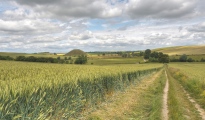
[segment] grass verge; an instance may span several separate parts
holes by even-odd
[[[89,115],[88,117],[87,115],[87,120],[93,120],[97,119],[106,120],[110,119],[115,120],[124,120],[141,119],[139,120],[148,119],[161,119],[162,98],[163,93],[163,89],[165,85],[165,76],[161,71],[154,74],[150,75],[152,76],[147,77],[144,79],[138,84],[130,87],[124,92],[114,96],[114,98],[110,102],[103,105],[97,110]]]
[[[183,73],[180,69],[172,68],[169,69],[173,77],[180,82],[180,83],[185,89],[185,90],[189,92],[190,96],[194,98],[197,102],[198,103],[200,104],[203,109],[205,109],[205,85],[204,78],[199,76],[191,77],[190,76],[192,75],[188,74],[188,75]],[[198,70],[194,71],[197,72],[198,72]]]
[[[184,120],[188,119],[195,120],[199,120],[201,119],[197,111],[194,106],[188,99],[181,86],[178,81],[174,79],[171,75],[169,71],[167,71],[169,82],[168,102],[169,115],[169,119],[172,120]]]
[[[131,111],[130,111],[128,116],[127,117],[128,119],[143,120],[160,120],[161,118],[162,102],[163,94],[163,90],[165,86],[166,79],[165,76],[164,72],[165,71],[161,72],[159,76],[154,80],[153,84],[152,84],[139,95],[138,99],[139,99],[138,103],[137,103],[133,106]]]

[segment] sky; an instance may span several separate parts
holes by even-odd
[[[39,52],[67,52],[73,49],[80,49],[87,52],[92,51],[132,51],[150,49],[163,47],[187,45],[205,45],[205,0],[0,0],[0,52],[24,52],[28,53]]]

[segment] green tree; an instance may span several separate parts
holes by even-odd
[[[187,55],[186,54],[182,54],[184,55],[180,56],[179,61],[182,62],[186,62],[187,60]]]
[[[144,52],[140,51],[139,56],[143,56],[144,54]]]
[[[159,62],[158,59],[159,58],[150,57],[149,60],[149,62]]]
[[[18,56],[17,58],[16,56],[16,61],[25,61],[26,59],[26,57],[24,56]]]
[[[151,52],[151,50],[150,49],[146,49],[144,55],[144,59],[149,59]]]
[[[15,59],[9,56],[0,56],[0,60],[13,60]]]
[[[60,60],[62,58],[58,57],[57,56],[57,60]]]
[[[158,58],[160,59],[158,59],[160,63],[169,63],[169,55],[167,54],[163,54]]]
[[[128,56],[128,54],[126,53],[124,53],[123,52],[122,57],[127,58]]]
[[[154,51],[154,53],[153,51],[150,55],[150,57],[155,58],[159,58],[159,53]]]
[[[86,64],[87,62],[87,56],[85,55],[80,55],[82,56],[77,56],[79,57],[75,60],[75,64]]]
[[[189,58],[188,57],[187,62],[194,62],[196,60],[191,59],[193,58]]]

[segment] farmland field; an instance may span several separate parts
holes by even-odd
[[[203,54],[204,55],[200,54],[202,55],[187,55],[187,58],[191,58],[196,61],[200,61],[202,58],[205,59],[205,55]],[[176,58],[174,59],[179,59],[181,57],[178,55],[173,55],[169,57],[171,58],[170,59]]]
[[[205,0],[0,0],[0,120],[205,120]]]
[[[119,64],[138,64],[140,62],[144,62],[143,59],[143,57],[126,58],[119,57],[117,58],[102,58],[98,59],[94,58],[89,58],[88,64],[100,65],[104,65]]]
[[[172,74],[182,85],[191,95],[192,96],[200,103],[203,108],[205,108],[205,74],[205,64],[201,63],[189,64],[181,64],[177,63],[179,64],[170,64],[170,70]]]
[[[31,53],[19,53],[5,52],[0,52],[0,55],[3,56],[9,56],[15,58],[18,56],[23,56],[27,57],[31,56],[40,57],[50,57],[57,58],[59,56],[63,56],[61,54],[57,55],[55,55],[51,53],[35,53],[37,54]]]
[[[153,51],[161,52],[171,55],[176,55],[176,54],[180,55],[185,54],[190,55],[205,54],[205,46],[203,45],[201,46],[180,46],[172,47],[162,48],[154,49]]]
[[[196,103],[204,112],[205,104],[205,73],[205,64],[201,63],[174,63],[166,64],[153,63],[135,64],[136,58],[114,58],[104,62],[102,58],[101,59],[95,59],[95,64],[80,65],[68,64],[37,63],[27,62],[5,61],[0,61],[0,120],[10,120],[14,119],[18,120],[27,119],[35,119],[39,120],[46,119],[84,119],[88,120],[97,119],[101,120],[108,119],[165,119],[161,116],[167,116],[167,119],[190,119],[197,120],[205,117],[205,115],[196,108]],[[170,85],[166,94],[162,91],[165,87],[165,83]],[[170,111],[166,113],[162,112],[164,108]],[[186,93],[190,94],[191,98],[187,97]],[[190,99],[197,101],[193,104]],[[164,106],[164,99],[167,104],[167,106]],[[163,98],[167,95],[167,101]],[[132,59],[134,63],[129,63]],[[128,63],[130,64],[121,64],[123,63]]]
[[[121,91],[141,77],[149,74],[162,68],[163,64],[147,64],[117,65],[97,66],[81,65],[49,64],[37,63],[15,62],[0,61],[0,92],[0,107],[1,105],[0,119],[44,119],[48,118],[57,119],[75,117],[81,112],[85,109],[95,105],[106,99],[107,97],[111,95],[116,91]]]

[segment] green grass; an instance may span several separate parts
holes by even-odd
[[[173,79],[170,75],[169,72],[167,72],[169,81],[169,85],[168,98],[168,104],[169,114],[169,118],[172,120],[183,120],[185,119],[182,114],[183,113],[182,108],[180,105],[180,103],[178,99],[179,96],[175,96],[177,95],[177,90],[175,89],[177,89],[173,81]]]
[[[144,118],[149,119],[147,118],[153,119],[157,119],[161,117],[161,108],[162,102],[161,104],[162,98],[164,82],[165,80],[160,78],[160,81],[159,78],[162,72],[162,70],[159,71],[159,72],[151,74],[147,76],[145,76],[139,79],[132,85],[124,91],[123,92],[119,92],[105,102],[92,112],[88,113],[88,117],[95,116],[102,119],[103,120],[130,120],[134,119],[135,120]]]
[[[140,120],[160,120],[161,118],[162,102],[163,90],[165,86],[166,79],[165,76],[164,71],[159,74],[161,75],[157,77],[157,78],[152,85],[139,96],[139,100],[138,104],[135,105],[137,106],[133,106],[133,110],[132,111],[127,117],[131,119]]]
[[[187,64],[187,63],[182,64],[176,63],[174,64],[170,64],[170,67],[172,67],[172,69],[170,68],[172,71],[172,76],[180,82],[183,86],[190,94],[193,98],[195,98],[198,103],[204,108],[205,108],[205,75],[204,73],[205,69],[205,65],[204,63],[200,63],[196,64],[191,63]]]
[[[174,79],[171,75],[173,71],[170,68],[169,71],[167,71],[169,82],[168,100],[169,118],[171,120],[187,120],[185,119],[197,120],[201,119],[194,105],[188,99],[181,86],[178,81]]]

